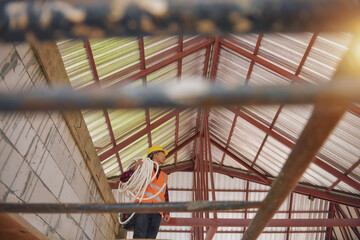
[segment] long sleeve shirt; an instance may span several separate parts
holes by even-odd
[[[120,177],[120,181],[123,182],[127,182],[135,171],[135,168],[131,168],[131,169],[127,171],[122,173]],[[168,188],[166,185],[166,190],[164,195],[166,203],[167,202],[169,202]],[[160,173],[162,171],[160,168],[156,176],[158,180]],[[169,214],[168,212],[164,212],[164,216]],[[154,170],[156,171],[155,167]]]

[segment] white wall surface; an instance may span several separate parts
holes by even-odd
[[[6,113],[0,112],[0,201],[19,203],[100,203],[104,202],[97,187],[71,134],[60,112],[54,111],[52,112],[22,112]],[[21,214],[28,222],[34,226],[50,239],[80,240],[85,239],[115,239],[114,229],[115,223],[109,214],[83,214]],[[28,44],[0,44],[0,90],[9,92],[26,89],[37,89],[46,87],[46,80],[42,70],[33,52]]]

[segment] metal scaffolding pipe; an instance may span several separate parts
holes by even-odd
[[[318,218],[320,219],[272,219],[269,223],[268,227],[325,227],[352,226],[356,227],[360,225],[360,219],[356,218],[352,219],[324,219]],[[252,219],[233,219],[235,218],[227,219],[211,219],[189,218],[171,218],[169,224],[163,221],[162,224],[164,226],[191,226],[195,227],[199,226],[218,227],[245,227],[249,225]],[[282,232],[286,234],[286,231]]]
[[[153,213],[162,212],[193,212],[202,211],[225,210],[237,209],[254,208],[258,208],[262,202],[227,201],[212,201],[208,202],[202,201],[197,201],[193,202],[179,202],[157,203],[135,203],[113,204],[56,204],[42,203],[36,204],[0,203],[0,213],[86,213],[94,213],[117,212]]]
[[[141,87],[135,88],[105,89],[103,90],[95,89],[84,91],[75,91],[71,89],[51,89],[12,93],[6,92],[0,92],[0,111],[44,110],[51,110],[56,109],[63,110],[86,109],[121,108],[141,108],[158,107],[173,108],[202,107],[209,107],[219,105],[243,105],[262,104],[266,105],[271,104],[304,104],[313,103],[320,100],[327,101],[333,101],[336,106],[336,99],[344,99],[355,102],[360,102],[360,83],[348,84],[332,84],[321,86],[308,85],[294,86],[273,86],[265,87],[243,86],[230,88],[225,86],[211,84],[204,82],[198,82],[186,83],[182,82],[178,84],[146,88]]]
[[[131,1],[119,0],[85,1],[81,0],[73,1],[66,1],[8,1],[0,4],[0,39],[6,41],[23,40],[30,35],[40,39],[87,38],[98,38],[114,36],[133,36],[175,34],[216,34],[258,32],[285,32],[356,31],[360,21],[360,0],[275,0],[253,1],[226,0],[222,1],[212,0],[189,1],[175,0],[155,0],[151,1],[135,0]]]

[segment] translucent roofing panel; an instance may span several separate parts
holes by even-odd
[[[177,54],[178,50],[179,40],[177,36],[163,37],[165,36],[152,36],[150,37],[144,37],[144,48],[146,64],[146,67],[149,67],[160,61],[164,58],[167,58],[173,56],[176,52]],[[166,55],[161,53],[166,52]],[[157,55],[158,57],[156,58],[153,57]],[[168,51],[170,50],[171,52]]]
[[[192,80],[195,76],[197,78],[203,74],[206,50],[205,49],[201,49],[201,50],[195,52],[181,59],[182,63],[181,74],[181,78],[188,79]]]
[[[171,149],[174,147],[175,137],[175,119],[174,117],[169,120],[163,124],[151,131],[151,133],[153,145],[160,145],[164,148],[167,149]],[[169,159],[166,160],[169,161]]]
[[[177,163],[185,162],[188,161],[192,160],[193,142],[191,142],[177,152]],[[170,162],[166,161],[165,165],[169,164],[173,164]]]
[[[150,120],[150,124],[152,124],[156,121],[160,119],[171,112],[174,112],[170,109],[164,109],[154,108],[150,108],[149,110]]]
[[[210,135],[215,137],[221,142],[217,142],[220,144],[224,146],[224,148],[226,144],[229,136],[230,131],[234,117],[234,113],[229,110],[225,108],[211,108],[209,115],[209,127]]]
[[[84,110],[82,112],[84,119],[95,147],[95,148],[100,149],[101,149],[105,146],[110,142],[110,138],[108,129],[107,127],[105,118],[102,110]]]
[[[140,109],[139,110],[135,109],[133,110],[125,109],[115,110],[109,109],[108,112],[110,120],[116,141],[119,143],[123,141],[128,137],[145,128],[145,111]]]
[[[303,34],[264,34],[259,48],[258,55],[270,62],[294,74],[296,71],[302,59],[308,45],[312,36],[312,33],[305,33]]]
[[[311,115],[313,109],[313,105],[284,105],[276,121],[273,129],[277,132],[281,133],[291,139],[296,140],[300,135],[308,121]]]
[[[348,45],[349,45],[352,38],[352,35],[344,33],[322,33],[318,35],[318,36],[307,58],[299,76],[300,77],[312,83],[325,83],[330,81],[332,77],[336,70],[337,66],[348,49]]]
[[[227,40],[236,44],[236,45],[240,45],[237,43],[240,43],[242,48],[247,51],[251,53],[253,53],[254,52],[257,41],[259,35],[257,34],[244,34],[240,35],[231,35],[231,37],[226,38]]]
[[[177,77],[178,71],[178,66],[177,62],[174,62],[158,70],[151,73],[146,76],[148,86],[151,87],[156,85],[159,84],[167,82],[170,79],[174,79]]]
[[[343,182],[339,182],[335,187],[334,189],[337,190],[344,191],[348,191],[355,194],[360,194],[360,192],[349,185]]]
[[[145,133],[145,135],[141,137],[132,143],[132,144],[125,147],[119,151],[119,153],[122,165],[124,170],[130,165],[131,158],[132,159],[136,157],[142,157],[146,156],[146,153],[149,147],[148,142],[148,137]]]
[[[245,158],[251,162],[253,161],[258,151],[265,136],[265,132],[264,132],[247,121],[238,116],[237,120],[236,125],[234,129],[229,147],[231,149],[245,157]]]
[[[198,110],[196,109],[188,109],[180,113],[179,118],[179,145],[183,142],[187,140],[192,134],[191,133],[195,134],[196,133],[198,129],[196,129],[196,121]]]
[[[183,51],[185,51],[201,43],[205,42],[208,38],[209,37],[198,35],[194,36],[183,36]]]
[[[222,84],[229,85],[229,86],[244,85],[249,68],[250,64],[250,60],[244,57],[233,52],[226,48],[221,48],[220,53],[217,72],[216,73],[217,79],[216,81]]]
[[[232,167],[234,168],[243,170],[247,170],[247,168],[246,168],[231,157],[227,155],[226,154],[223,162],[224,167],[225,166]],[[224,152],[220,151],[221,155],[222,158],[223,153]],[[214,149],[217,149],[215,146]],[[221,158],[220,159],[221,161]]]
[[[221,162],[222,157],[223,153],[222,151],[215,147],[214,148],[212,144],[211,146],[212,162],[218,164],[222,163]]]
[[[359,117],[347,112],[329,137],[320,151],[320,155],[321,154],[335,162],[342,163],[339,166],[341,172],[348,169],[359,159],[360,155],[360,124]]]
[[[91,46],[93,55],[100,81],[104,86],[108,86],[133,73],[140,71],[140,62],[138,40],[137,38],[110,38],[108,39],[99,39],[90,41]],[[117,73],[122,72],[117,78],[109,80],[107,78]],[[126,69],[129,71],[121,72]]]
[[[256,116],[256,119],[262,119],[262,121],[260,122],[266,123],[267,126],[270,126],[280,106],[276,105],[263,106],[259,105],[255,105],[253,106],[244,106],[243,108],[247,110],[247,111],[245,112],[250,113],[254,116]]]
[[[290,149],[277,140],[270,136],[269,136],[266,141],[262,150],[255,164],[265,171],[266,171],[269,175],[277,177],[279,173],[288,157],[291,151],[291,149]]]
[[[56,42],[59,50],[68,76],[71,84],[74,89],[78,89],[88,85],[94,83],[94,82],[88,59],[85,50],[83,41],[75,40],[67,40],[58,42]]]
[[[102,166],[106,175],[109,176],[113,176],[120,172],[119,165],[118,163],[115,155],[113,155],[109,157],[109,158],[102,162]]]
[[[301,182],[305,182],[309,183],[313,185],[319,186],[323,186],[330,187],[333,182],[336,181],[337,178],[330,174],[329,173],[318,166],[312,163],[311,163],[309,167],[306,170],[301,179]]]
[[[275,72],[270,69],[266,68],[259,64],[255,63],[249,80],[249,85],[256,86],[282,86],[282,85],[286,86],[290,85],[290,80],[282,76]]]

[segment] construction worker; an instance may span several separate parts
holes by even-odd
[[[135,222],[133,239],[141,238],[145,239],[148,238],[155,239],[157,235],[159,229],[162,216],[164,217],[164,221],[169,222],[170,218],[170,214],[161,212],[159,213],[155,213],[135,214],[134,218]],[[149,185],[146,189],[145,196],[143,197],[150,197],[158,193],[165,183],[167,183],[168,176],[160,169],[159,169],[156,177]],[[147,157],[158,164],[159,166],[165,163],[166,156],[168,152],[160,146],[157,145],[150,148],[147,153]],[[167,202],[169,201],[167,184],[165,188],[155,197],[151,199],[147,200],[143,200],[142,203],[156,203]],[[141,160],[136,163],[135,167],[123,173],[120,178],[120,182],[126,182],[130,178],[137,168],[143,164]],[[155,167],[152,174],[154,175],[156,171]],[[136,203],[140,200],[135,200]]]

